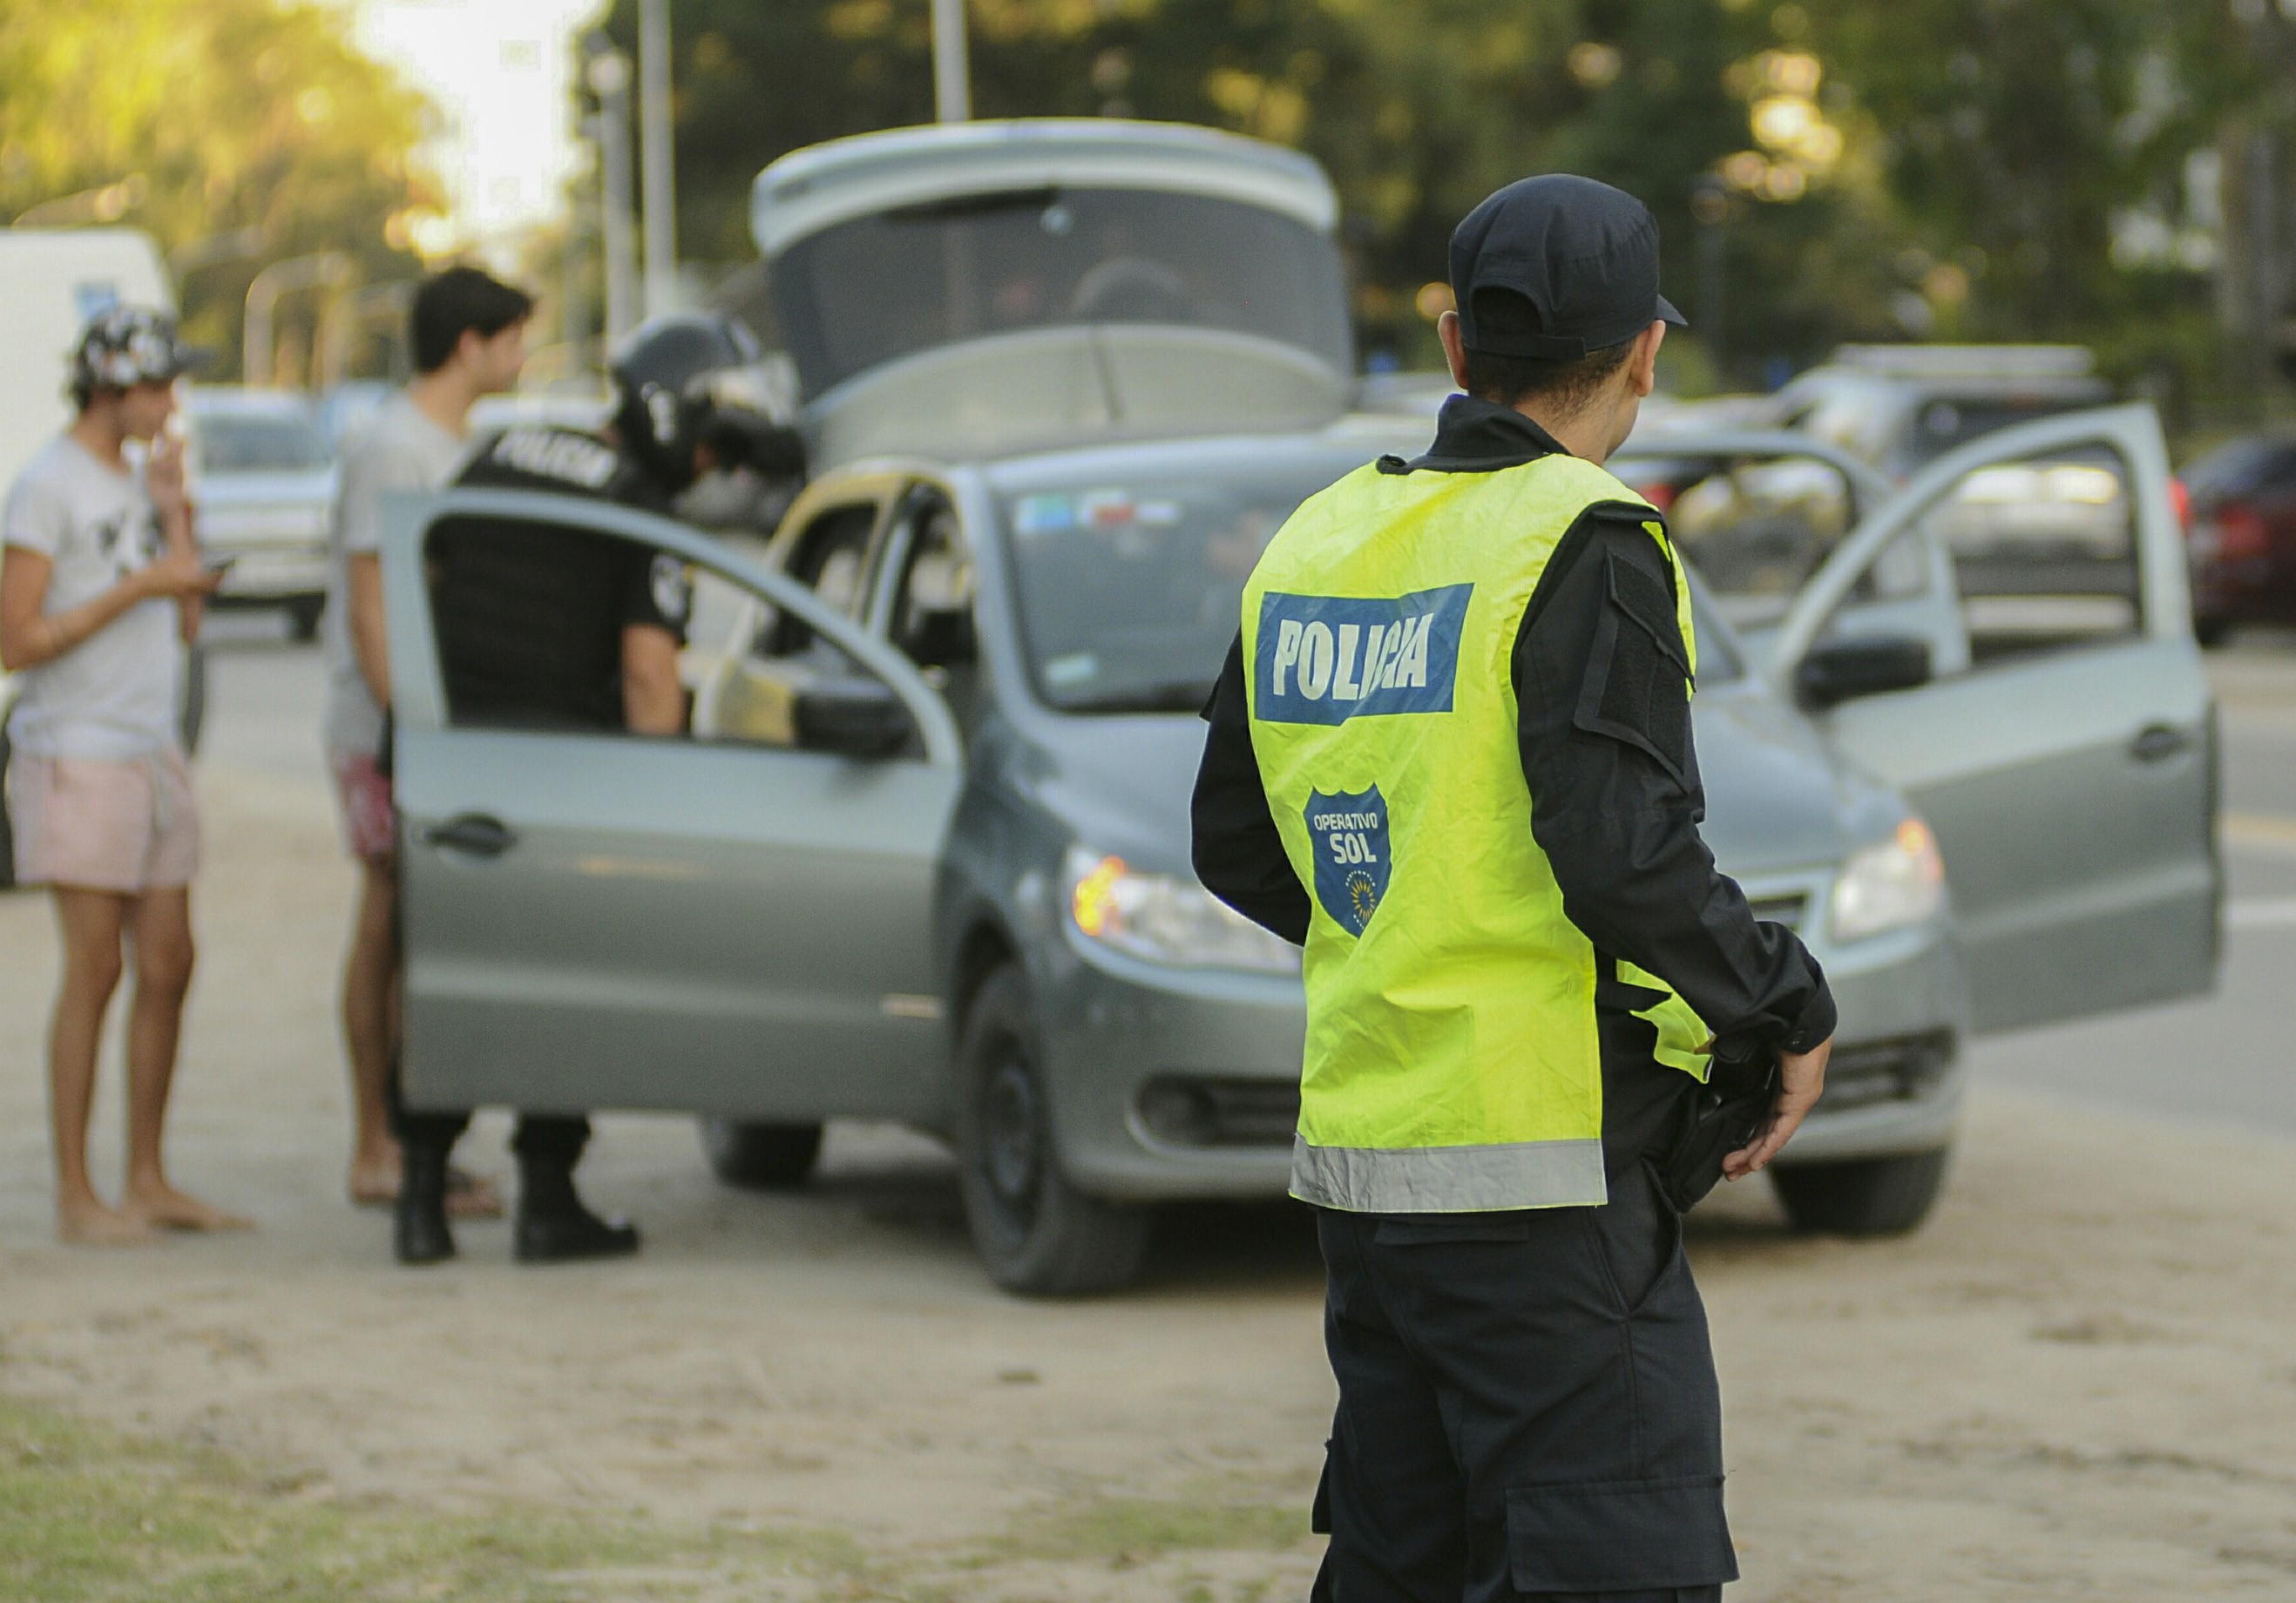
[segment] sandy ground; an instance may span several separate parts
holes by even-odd
[[[1207,1209],[1175,1220],[1143,1289],[1088,1305],[1025,1304],[991,1291],[971,1260],[945,1159],[898,1132],[837,1128],[823,1179],[804,1195],[763,1199],[717,1188],[682,1120],[608,1119],[585,1173],[596,1200],[644,1222],[650,1247],[638,1263],[536,1272],[511,1266],[504,1225],[465,1227],[462,1263],[414,1275],[388,1263],[386,1218],[343,1204],[344,1096],[330,1008],[350,886],[315,786],[214,765],[202,775],[211,851],[196,911],[204,945],[172,1142],[178,1180],[260,1220],[257,1234],[102,1255],[51,1245],[41,1044],[55,957],[44,900],[0,897],[0,1387],[132,1428],[218,1443],[293,1477],[311,1497],[386,1496],[449,1508],[492,1499],[846,1532],[896,1574],[932,1574],[947,1595],[996,1599],[1300,1597],[1316,1547],[1060,1558],[1015,1535],[1052,1515],[1138,1497],[1185,1507],[1302,1504],[1313,1480],[1332,1394],[1318,1342],[1319,1277],[1310,1235],[1285,1208]],[[1917,1239],[1866,1246],[1792,1238],[1761,1190],[1730,1190],[1693,1221],[1693,1253],[1712,1310],[1729,1413],[1732,1512],[1747,1578],[1735,1600],[2296,1599],[2296,1142],[2144,1124],[2028,1094],[1980,1090],[1948,1202]],[[500,1116],[488,1116],[465,1151],[508,1181]],[[100,1153],[117,1172],[118,1074],[108,1063]]]

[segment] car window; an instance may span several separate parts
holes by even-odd
[[[325,438],[315,420],[291,413],[250,413],[193,412],[187,419],[193,468],[198,471],[215,474],[308,471],[326,467],[331,456]]]
[[[1956,481],[1923,516],[1923,528],[1948,555],[1974,665],[2128,637],[2143,628],[2139,564],[2128,466],[2117,449],[2100,444],[1974,469]]]
[[[874,500],[833,506],[814,515],[791,542],[783,571],[846,617],[858,616],[865,594],[881,507]],[[798,617],[781,616],[777,609],[767,625],[777,631],[771,642],[778,651],[799,651],[810,639],[814,632]]]
[[[896,698],[882,678],[841,648],[808,628],[794,648],[782,643],[786,632],[775,626],[781,615],[767,600],[726,579],[710,574],[701,587],[718,586],[734,599],[726,613],[737,620],[731,634],[707,644],[698,640],[687,649],[684,667],[693,695],[692,733],[696,740],[792,749],[825,748],[808,718],[810,699],[873,697],[890,702]]]
[[[1913,410],[1909,425],[1887,462],[1890,470],[1903,478],[1963,444],[1999,429],[2101,403],[2103,396],[2068,396],[2014,395],[2011,396],[1939,396],[1924,400]]]
[[[1622,460],[1613,466],[1619,477],[1666,512],[1669,534],[1682,555],[1696,569],[1721,617],[1738,628],[1759,628],[1777,623],[1800,589],[1856,523],[1858,512],[1852,486],[1841,469],[1819,457],[1799,455],[1729,458],[1679,454]]]
[[[1088,713],[1197,710],[1207,698],[1239,625],[1243,586],[1268,541],[1301,501],[1361,462],[1337,456],[1271,463],[1226,464],[1132,479],[1106,478],[1043,484],[1005,495],[1001,506],[1031,670],[1043,699],[1061,710]]]
[[[1341,372],[1351,369],[1350,338],[1339,257],[1329,240],[1301,223],[1265,208],[1209,196],[1144,189],[1076,187],[980,194],[876,213],[830,226],[795,243],[772,266],[773,296],[808,398],[855,374],[906,355],[979,337],[1058,325],[1144,323],[1218,328],[1269,338],[1314,353]]]

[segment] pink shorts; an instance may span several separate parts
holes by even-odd
[[[330,751],[329,761],[335,783],[345,847],[353,857],[367,862],[390,859],[396,848],[396,817],[390,781],[378,771],[374,755],[362,752]]]
[[[17,750],[9,763],[8,785],[18,881],[132,894],[188,885],[197,868],[201,845],[200,822],[188,769],[181,753],[171,749],[142,758],[121,760],[44,757]]]

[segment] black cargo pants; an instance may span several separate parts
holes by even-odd
[[[1686,1077],[1647,1061],[1624,1075],[1605,1068],[1607,1205],[1469,1215],[1368,1215],[1318,1210],[1318,1236],[1327,1270],[1326,1342],[1341,1395],[1312,1524],[1332,1540],[1312,1595],[1316,1603],[1715,1603],[1737,1572],[1723,1510],[1718,1391],[1703,1308],[1682,1249],[1681,1225],[1648,1165],[1671,1138]]]

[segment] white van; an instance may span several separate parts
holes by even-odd
[[[130,228],[0,231],[0,304],[8,309],[8,339],[0,341],[0,497],[34,453],[71,421],[71,406],[66,393],[67,360],[86,320],[113,304],[127,304],[176,310],[172,286],[160,252],[151,236]],[[188,743],[195,738],[204,703],[204,664],[195,650],[187,663],[184,729]],[[4,814],[0,812],[0,887],[12,879]],[[0,671],[0,729],[12,698],[6,673]],[[4,765],[5,735],[0,733],[0,765]]]
[[[70,406],[65,393],[66,360],[87,319],[113,304],[128,304],[175,310],[174,294],[161,255],[151,236],[131,228],[0,231],[0,305],[8,307],[10,338],[0,345],[0,487],[9,483],[37,448],[70,421]]]

